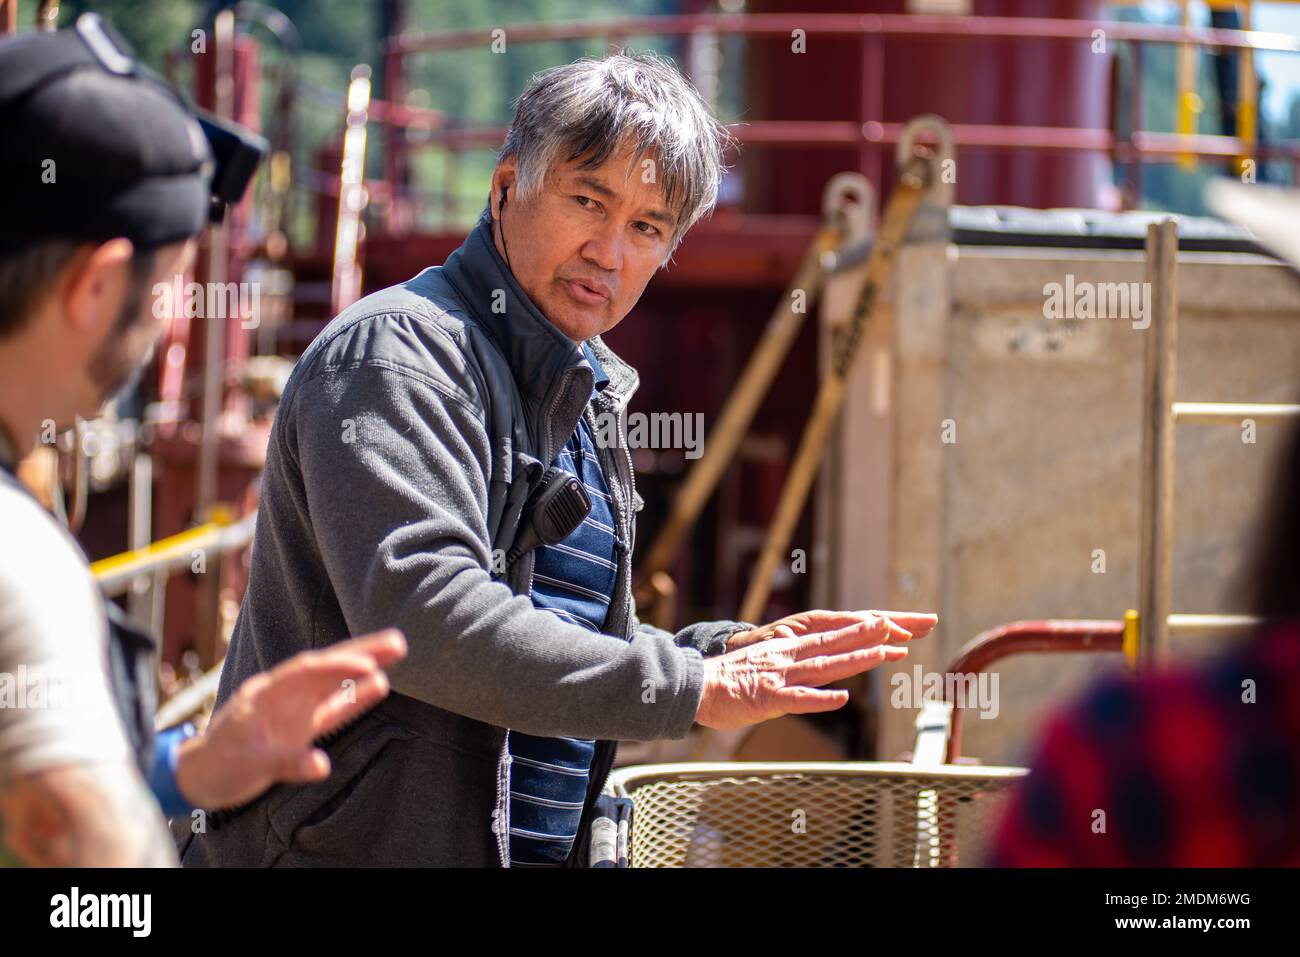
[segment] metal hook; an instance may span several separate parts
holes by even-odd
[[[824,222],[838,216],[842,239],[850,241],[863,238],[869,234],[876,210],[876,194],[873,186],[862,174],[854,172],[842,172],[830,178],[823,192],[822,214]]]
[[[932,167],[933,171],[926,201],[932,204],[946,206],[952,205],[955,198],[955,179],[944,175],[950,167],[949,162],[955,162],[955,145],[951,129],[943,118],[935,114],[923,114],[912,119],[905,125],[896,146],[895,160],[900,171],[918,152],[918,135],[923,132],[930,132],[937,141]]]

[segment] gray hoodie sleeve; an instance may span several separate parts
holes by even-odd
[[[640,740],[685,737],[702,697],[703,661],[699,650],[680,646],[665,632],[639,631],[627,642],[563,622],[491,578],[486,510],[489,446],[475,380],[462,365],[418,370],[369,359],[364,364],[314,370],[296,389],[284,442],[301,475],[309,523],[350,632],[357,635],[393,625],[406,633],[410,654],[390,672],[393,690],[460,715],[535,735]]]

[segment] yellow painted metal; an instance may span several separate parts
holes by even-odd
[[[132,550],[102,559],[91,565],[92,574],[98,580],[113,574],[126,573],[138,569],[143,575],[160,562],[214,542],[222,530],[235,522],[233,512],[227,507],[219,505],[212,508],[212,521],[180,533],[154,542],[143,548]]]
[[[1140,616],[1138,611],[1134,609],[1127,609],[1124,615],[1124,628],[1122,646],[1122,650],[1126,660],[1131,668],[1137,669],[1140,643]]]
[[[1238,52],[1239,69],[1236,137],[1243,143],[1243,151],[1236,162],[1238,175],[1246,182],[1255,182],[1256,176],[1254,156],[1258,133],[1258,84],[1253,50],[1242,49]],[[1240,4],[1241,30],[1252,30],[1252,5],[1250,0],[1243,0]]]
[[[1177,75],[1177,110],[1176,131],[1183,136],[1194,136],[1198,129],[1198,118],[1204,107],[1203,101],[1196,91],[1198,78],[1199,49],[1189,41],[1178,44]],[[1197,157],[1190,152],[1179,153],[1179,165],[1186,170],[1196,166]],[[1182,16],[1182,26],[1191,27],[1190,0],[1181,0]]]

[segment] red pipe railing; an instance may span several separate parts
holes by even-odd
[[[994,662],[1013,654],[1028,653],[1097,652],[1118,652],[1123,650],[1125,622],[1112,620],[1063,620],[1049,619],[1012,622],[980,633],[962,648],[948,669],[947,674],[976,676]],[[953,707],[950,731],[944,763],[954,764],[960,754],[962,719],[968,702],[956,700],[949,702]]]
[[[880,122],[884,99],[881,46],[890,37],[960,42],[973,39],[1095,43],[1100,30],[1107,44],[1131,43],[1136,64],[1141,64],[1143,44],[1191,44],[1208,49],[1300,53],[1300,37],[1280,33],[1130,22],[1019,17],[982,17],[893,14],[777,13],[769,14],[697,14],[523,24],[434,32],[409,32],[390,37],[384,49],[384,72],[392,89],[400,89],[407,55],[489,47],[497,29],[503,29],[508,44],[603,39],[617,44],[633,36],[691,37],[701,35],[784,38],[801,29],[808,37],[856,37],[862,40],[862,114],[856,120],[807,122],[775,121],[736,124],[731,131],[741,143],[780,147],[857,145],[861,171],[878,183],[884,146],[896,142],[903,124]],[[1129,201],[1136,201],[1144,164],[1189,155],[1226,160],[1248,155],[1287,159],[1300,170],[1300,144],[1262,146],[1229,136],[1199,135],[1189,137],[1140,130],[1140,91],[1133,91],[1133,131],[1120,137],[1110,129],[962,124],[952,126],[955,147],[968,149],[1088,151],[1109,153],[1115,162],[1129,164],[1126,187]],[[395,136],[389,140],[390,149],[403,153],[410,147],[437,146],[452,151],[499,148],[507,126],[449,128],[426,115],[417,120],[431,131],[422,144],[407,144]],[[399,127],[409,121],[402,108],[381,104],[382,120]],[[401,159],[393,155],[385,164],[390,173],[404,167]]]
[[[837,14],[789,13],[785,14],[706,14],[641,17],[605,20],[521,24],[504,27],[507,43],[526,43],[636,36],[717,34],[755,36],[789,36],[792,30],[801,29],[809,36],[891,36],[948,39],[979,38],[1078,40],[1093,42],[1095,30],[1103,30],[1106,40],[1152,43],[1190,43],[1217,49],[1244,49],[1300,53],[1300,37],[1277,33],[1130,22],[1010,17],[983,17],[889,14]],[[406,33],[390,38],[385,52],[401,55],[490,45],[494,28],[485,27],[454,31]]]

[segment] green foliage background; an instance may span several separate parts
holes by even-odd
[[[336,138],[341,128],[343,96],[352,67],[365,62],[375,70],[375,96],[381,96],[380,3],[352,0],[280,0],[268,4],[286,13],[300,33],[303,51],[298,63],[301,81],[326,96],[305,96],[297,112],[298,140],[294,161],[297,173],[309,169],[320,145]],[[500,57],[483,48],[408,58],[407,90],[416,92],[407,102],[445,111],[465,125],[508,123],[513,99],[535,72],[582,55],[599,55],[605,47],[596,41],[519,45]],[[558,20],[591,20],[675,12],[671,0],[417,0],[407,5],[408,29],[447,30]],[[133,45],[141,59],[161,72],[167,51],[188,49],[192,30],[200,26],[209,5],[198,0],[66,0],[61,4],[60,26],[70,25],[81,12],[93,11],[110,20]],[[443,202],[429,202],[420,223],[427,227],[468,225],[481,210],[494,161],[493,151],[483,150],[463,155],[458,165],[457,190],[450,208]],[[415,153],[412,187],[422,191],[444,182],[448,158],[436,149]],[[292,234],[296,242],[311,240],[310,202],[299,192]],[[375,125],[368,154],[368,172],[378,175],[381,165],[379,139],[384,127]],[[26,30],[34,24],[38,0],[19,0],[19,27]],[[264,31],[254,30],[266,41],[262,47],[263,64],[270,68],[283,56]],[[642,38],[628,38],[628,46],[675,54],[674,48]],[[269,111],[272,88],[264,83],[264,104]]]

